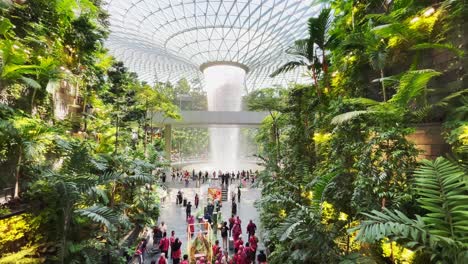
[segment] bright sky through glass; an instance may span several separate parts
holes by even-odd
[[[307,20],[318,13],[320,6],[312,0],[117,0],[108,0],[107,9],[110,15],[111,33],[106,45],[117,58],[123,61],[144,80],[152,83],[156,81],[176,81],[184,76],[190,80],[198,77],[203,80],[203,76],[199,68],[203,63],[224,61],[240,63],[250,68],[246,82],[248,89],[257,88],[279,84],[286,84],[291,81],[301,81],[303,71],[299,70],[273,78],[268,77],[278,66],[291,59],[283,51],[296,40],[307,37]]]

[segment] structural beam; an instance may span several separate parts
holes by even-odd
[[[265,117],[269,115],[268,112],[262,112],[240,111],[236,112],[230,111],[181,111],[181,119],[177,120],[166,118],[160,113],[153,113],[153,124],[160,125],[171,125],[177,127],[222,127],[227,126],[250,127],[259,127]]]

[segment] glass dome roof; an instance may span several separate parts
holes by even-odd
[[[203,75],[199,67],[208,63],[226,62],[240,64],[248,68],[246,86],[248,90],[275,85],[284,85],[291,81],[305,82],[302,68],[273,78],[268,76],[281,65],[292,58],[283,51],[296,40],[307,37],[307,20],[318,13],[321,7],[316,0],[109,0],[106,7],[110,15],[111,33],[106,45],[114,56],[123,62],[143,80],[150,83],[171,81],[175,82],[182,78],[190,80],[199,79],[203,81]]]

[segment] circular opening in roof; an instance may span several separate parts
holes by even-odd
[[[226,61],[215,61],[211,62],[203,63],[204,64],[200,65],[200,71],[203,72],[208,68],[214,66],[223,66],[221,65],[230,66],[234,66],[240,68],[244,70],[246,74],[249,72],[249,68],[244,64],[236,62]]]

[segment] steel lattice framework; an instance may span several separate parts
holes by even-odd
[[[303,74],[304,69],[300,69],[272,78],[268,76],[282,64],[294,58],[284,52],[295,40],[307,37],[307,20],[318,13],[321,7],[315,0],[109,0],[106,8],[110,15],[111,33],[106,45],[114,56],[123,61],[133,71],[137,72],[141,79],[150,83],[159,82],[175,82],[182,78],[190,80],[204,79],[200,67],[209,63],[225,62],[239,64],[248,68],[246,86],[248,90],[275,85],[284,85],[291,81],[307,82]]]

